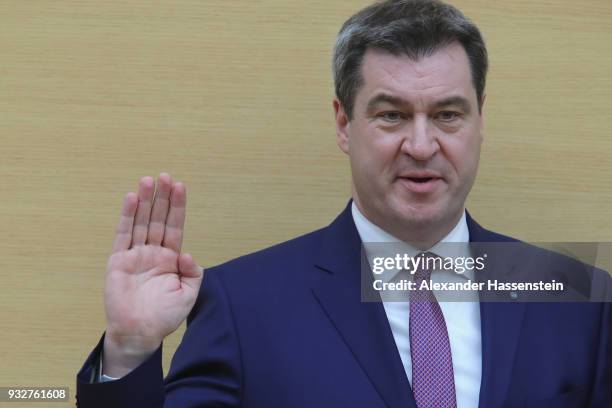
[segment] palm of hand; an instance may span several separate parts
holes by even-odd
[[[187,278],[182,283],[178,268],[178,253],[170,249],[153,245],[142,245],[112,255],[109,260],[106,286],[107,311],[108,321],[114,323],[113,331],[118,335],[125,333],[153,338],[164,338],[178,328],[193,304],[198,290],[191,278]]]
[[[180,253],[185,215],[186,194],[182,184],[172,182],[168,175],[163,174],[159,177],[157,190],[154,195],[154,184],[151,178],[142,178],[137,196],[131,192],[126,196],[112,252],[107,265],[105,293],[105,302],[107,321],[107,335],[121,344],[147,348],[153,347],[178,328],[195,303],[202,277],[202,272],[189,255]]]

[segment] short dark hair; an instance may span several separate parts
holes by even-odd
[[[476,91],[479,111],[482,107],[488,64],[487,50],[482,36],[478,28],[456,8],[437,0],[387,0],[372,5],[360,11],[348,19],[341,28],[336,39],[332,65],[336,95],[343,107],[349,120],[352,120],[355,98],[358,90],[363,84],[361,66],[364,55],[368,48],[382,49],[396,55],[403,53],[416,61],[456,41],[462,45],[468,57],[471,71],[472,81]]]

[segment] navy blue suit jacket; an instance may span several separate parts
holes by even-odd
[[[295,239],[207,270],[198,300],[188,318],[188,328],[173,358],[169,374],[163,380],[160,349],[139,367],[122,379],[107,383],[91,383],[102,342],[94,350],[77,376],[77,404],[81,407],[185,407],[378,408],[417,408],[381,302],[360,302],[360,274],[361,242],[352,218],[350,204],[330,226]],[[482,342],[482,379],[480,391],[480,407],[612,407],[612,350],[610,332],[612,321],[610,303],[537,303],[481,302]],[[500,242],[512,239],[483,229],[468,216],[470,239],[476,242]]]

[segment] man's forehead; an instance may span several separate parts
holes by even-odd
[[[428,55],[422,57],[417,60],[411,59],[407,54],[393,54],[385,50],[370,47],[366,52],[362,64],[362,76],[364,83],[362,88],[366,88],[371,92],[385,90],[389,92],[401,92],[405,90],[412,92],[419,91],[427,92],[453,88],[455,92],[463,90],[465,92],[475,91],[472,81],[468,57],[461,44],[455,42],[441,48]]]

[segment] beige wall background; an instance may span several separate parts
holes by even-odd
[[[312,0],[307,2],[280,0],[242,1],[68,1],[0,0],[0,323],[0,386],[70,386],[74,398],[75,374],[104,329],[102,292],[105,267],[123,194],[134,190],[139,177],[166,171],[187,184],[189,197],[185,250],[192,252],[203,267],[212,265],[325,225],[344,207],[350,192],[347,160],[336,146],[331,103],[333,92],[329,62],[333,39],[342,22],[369,1]],[[491,67],[485,110],[486,136],[479,177],[467,207],[487,227],[531,241],[612,241],[612,141],[610,130],[612,3],[607,0],[516,0],[510,1],[460,0],[455,3],[481,27],[489,46]],[[182,333],[177,333],[166,343],[165,369]]]

